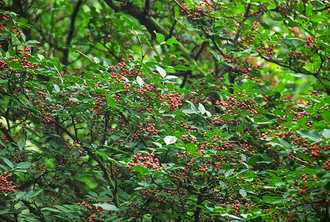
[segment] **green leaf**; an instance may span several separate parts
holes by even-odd
[[[182,71],[186,71],[191,70],[191,68],[183,65],[176,65],[174,68],[177,70]]]
[[[308,6],[306,8],[306,12],[305,12],[307,17],[310,17],[312,15],[313,9],[314,6],[312,4],[308,4]]]
[[[56,93],[60,92],[61,91],[59,86],[57,84],[53,84],[54,89]]]
[[[113,108],[117,110],[120,110],[120,108],[118,108],[117,103],[113,97],[111,95],[107,94],[106,93],[106,98],[107,106]]]
[[[156,65],[156,69],[159,74],[164,78],[166,77],[166,71],[161,67]]]
[[[321,114],[323,120],[327,122],[328,123],[330,123],[330,111],[328,110],[323,110]]]
[[[54,66],[58,73],[60,73],[64,70],[63,69],[58,59],[57,58],[53,58],[53,60]]]
[[[96,151],[95,153],[100,156],[104,158],[108,159],[108,156],[106,154],[102,152]]]
[[[212,50],[209,51],[213,54],[213,55],[216,60],[219,61],[223,61],[224,59],[222,55]]]
[[[17,192],[16,195],[16,199],[29,200],[34,197],[40,194],[43,190],[41,189],[37,189],[35,190],[31,190],[27,192],[23,191]]]
[[[330,180],[328,183],[324,185],[324,187],[327,191],[328,193],[330,190]]]
[[[252,166],[255,166],[258,161],[260,157],[259,155],[255,155],[253,156],[249,159],[248,164]]]
[[[249,89],[253,88],[254,84],[253,83],[248,81],[249,82],[244,82],[242,85],[242,86],[245,90],[249,90]]]
[[[247,192],[243,189],[240,189],[239,192],[240,193],[242,197],[246,197],[247,196]]]
[[[222,47],[230,50],[237,50],[238,49],[236,45],[235,47],[235,45],[226,43],[227,44],[222,45]]]
[[[199,103],[198,108],[201,113],[201,114],[205,114],[206,112],[206,110],[203,104]]]
[[[186,143],[186,148],[189,154],[190,153],[198,151],[197,150],[196,146],[194,144],[188,143],[187,145]]]
[[[177,79],[179,77],[172,75],[168,75],[164,78],[167,80],[173,79]],[[171,84],[170,84],[170,85],[174,86]]]
[[[58,212],[62,212],[59,210],[54,208],[46,207],[45,208],[41,208],[41,211],[45,211]]]
[[[166,44],[172,46],[174,44],[179,44],[179,43],[176,39],[172,37],[173,38],[168,39],[166,42]]]
[[[143,217],[142,222],[152,222],[152,215],[148,214],[144,214]]]
[[[43,190],[41,189],[33,189],[35,190],[31,190],[28,192],[26,194],[23,198],[23,199],[28,200],[40,194]]]
[[[23,199],[21,198],[25,196],[27,192],[23,191],[20,191],[16,193],[16,199]]]
[[[183,111],[183,113],[188,114],[197,114],[197,111],[191,107],[189,108],[185,108]]]
[[[321,134],[322,134],[323,137],[327,139],[329,139],[330,137],[330,129],[324,129]]]
[[[19,19],[19,23],[24,24],[28,23],[28,19],[22,17],[20,18]]]
[[[105,210],[113,211],[117,211],[118,209],[115,205],[109,204],[92,204],[96,207],[99,207]]]
[[[13,60],[11,60],[7,62],[10,67],[14,69],[16,69],[21,68],[21,64],[20,63]]]
[[[11,169],[15,167],[14,166],[12,162],[8,159],[4,157],[1,158],[4,163],[7,163],[5,164],[11,168]]]
[[[225,172],[225,177],[229,177],[234,171],[234,169],[230,169]]]
[[[137,76],[136,79],[136,81],[139,85],[141,88],[144,84],[144,83],[143,79],[139,76]]]
[[[40,42],[36,40],[29,40],[26,42],[29,46],[30,45],[40,44]]]
[[[29,162],[21,162],[17,164],[16,168],[26,169],[30,167],[31,165],[31,163]]]
[[[281,202],[282,202],[282,198],[281,200],[278,196],[266,196],[264,197],[263,198],[263,202],[265,202],[273,204],[277,204]]]
[[[16,54],[15,49],[11,46],[13,45],[9,45],[8,48],[8,52],[10,56],[15,56]]]
[[[223,30],[227,27],[223,26],[216,26],[216,27],[212,29],[212,31],[218,34],[221,34],[222,33],[222,29]]]
[[[146,168],[142,166],[136,166],[132,167],[132,169],[138,172],[143,175],[147,175],[146,174],[149,170]]]
[[[225,213],[221,214],[221,217],[228,217],[233,219],[242,220],[244,219],[242,218],[231,214]]]
[[[53,206],[64,212],[69,212],[70,210],[63,205],[55,205]]]
[[[307,138],[313,141],[321,141],[321,137],[320,137],[319,133],[318,133],[314,131],[306,130],[302,130],[297,132],[301,135],[302,138]]]
[[[1,167],[4,171],[8,171],[7,167],[1,164],[0,165],[0,169]]]
[[[164,138],[164,142],[166,143],[166,145],[174,144],[177,140],[178,139],[174,136],[167,136]]]
[[[324,16],[318,15],[314,15],[310,17],[310,20],[314,22],[322,22],[327,20],[328,19]]]
[[[93,61],[97,64],[101,63],[100,62],[100,59],[97,57],[93,57]]]
[[[278,139],[280,143],[282,146],[282,147],[287,148],[291,148],[292,146],[292,144],[291,144],[286,141],[282,139]]]
[[[159,33],[155,33],[156,35],[156,39],[159,44],[163,43],[165,39],[165,36],[163,34]]]

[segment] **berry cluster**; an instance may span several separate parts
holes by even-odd
[[[173,94],[167,94],[166,97],[168,101],[169,106],[170,104],[170,109],[171,111],[175,111],[178,108],[182,106],[181,95],[179,93],[175,93]]]
[[[134,155],[133,159],[130,160],[128,164],[129,168],[132,169],[136,166],[142,166],[145,168],[152,168],[156,170],[163,170],[163,167],[160,166],[159,159],[157,158],[155,158],[155,156],[153,153],[153,149],[151,149],[150,153],[148,152],[143,153],[145,154],[139,153],[138,153],[135,155]]]
[[[13,176],[12,175],[7,173],[8,172],[4,172],[3,175],[0,176],[0,191],[7,193],[10,192],[15,193],[15,191],[16,187],[14,186],[13,185],[13,181],[8,181],[9,178]]]
[[[82,201],[84,202],[80,202],[76,203],[80,206],[81,206],[85,207],[88,212],[91,212],[91,214],[87,219],[88,222],[93,222],[96,218],[97,220],[97,216],[100,216],[105,213],[105,210],[101,208],[93,206],[87,203],[85,202],[87,201]],[[90,197],[90,201],[95,202],[91,199]],[[86,218],[81,218],[84,219]]]

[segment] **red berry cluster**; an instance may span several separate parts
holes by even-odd
[[[3,23],[2,22],[8,22],[10,18],[11,17],[7,14],[1,14],[1,19],[2,21],[0,24],[0,29],[5,30],[6,30],[6,29]]]
[[[147,123],[145,124],[144,125],[144,126],[137,125],[137,129],[140,131],[146,132],[150,134],[148,135],[156,135],[158,134],[158,130],[156,129],[156,125],[153,123]]]
[[[323,167],[324,169],[330,172],[330,160],[326,160],[328,161],[324,162]]]
[[[2,22],[0,24],[0,29],[4,30],[9,31],[14,34],[17,34],[19,36],[23,36],[23,32],[18,30],[18,28],[17,28],[20,24],[16,22],[16,23],[13,24],[15,25],[11,25],[9,20],[10,20],[10,15],[6,14],[1,14],[1,19],[0,19]],[[0,34],[0,38],[1,36],[3,34]],[[9,23],[10,25],[8,25]],[[9,26],[11,27],[8,27]]]
[[[180,97],[181,97],[179,93],[175,93],[173,94],[167,94],[166,97],[168,101],[169,106],[170,104],[170,109],[171,111],[175,111],[178,108],[182,106],[182,102]]]
[[[125,58],[122,58],[121,62],[117,65],[119,66],[117,69],[117,67],[113,65],[109,66],[109,70],[112,72],[111,77],[111,78],[116,80],[118,82],[124,81],[125,82],[128,80],[126,79],[137,77],[135,76],[141,75],[141,72],[134,69],[130,70],[127,63],[125,62],[127,62]],[[131,60],[130,58],[129,60]]]
[[[96,207],[86,203],[86,201],[82,201],[84,202],[78,202],[77,204],[80,206],[84,206],[89,212],[91,211],[93,212],[87,219],[88,222],[93,222],[96,217],[102,215],[105,211],[104,209]],[[94,201],[91,198],[89,199],[92,201]],[[84,217],[83,219],[85,219]]]
[[[226,101],[218,101],[214,104],[217,106],[221,109],[224,109],[223,117],[224,116],[228,115],[232,117],[239,115],[242,111],[243,110],[249,111],[250,112],[249,116],[251,116],[251,117],[258,113],[254,106],[255,106],[256,102],[255,100],[245,99],[244,100],[244,96],[246,98],[250,96],[246,95],[245,95],[241,93],[238,93],[238,97],[239,96],[243,99],[240,99],[236,96],[232,96],[227,98]]]
[[[6,62],[1,58],[0,59],[0,70],[6,70],[10,68]],[[3,75],[2,73],[1,77]]]
[[[265,54],[268,58],[268,59],[272,59],[274,54],[274,47],[275,49],[276,45],[271,45],[268,47],[262,46],[257,48],[256,51],[261,54]]]
[[[314,38],[310,36],[306,38],[306,43],[308,48],[312,48],[313,46]]]
[[[155,156],[153,153],[153,149],[151,149],[150,152],[145,152],[144,154],[140,153],[138,153],[135,155],[134,155],[133,159],[130,160],[128,164],[129,168],[131,169],[135,166],[142,166],[145,168],[152,168],[156,170],[163,170],[163,167],[160,166],[159,159],[157,158],[155,158]]]
[[[144,85],[135,91],[139,92],[142,96],[143,95],[147,92],[153,92],[155,90],[155,86],[154,83],[149,83],[151,84],[144,84]]]
[[[12,175],[7,173],[8,172],[4,172],[3,175],[0,176],[0,191],[7,193],[10,192],[15,193],[15,188],[17,187],[13,186],[13,181],[8,181],[8,178],[12,177]]]

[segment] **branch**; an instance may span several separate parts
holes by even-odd
[[[188,77],[191,76],[192,71],[190,69],[188,72],[187,70],[184,74],[184,77],[182,82],[180,86],[180,88],[183,88],[185,85]]]
[[[93,152],[89,147],[85,146],[83,146],[83,147],[92,158],[97,162],[101,169],[103,173],[104,177],[110,186],[110,187],[113,192],[114,203],[117,207],[119,206],[118,193],[118,187],[117,187],[115,182],[109,174],[104,164]],[[54,123],[61,129],[72,139],[80,142],[80,140],[74,135],[69,132],[66,127],[63,126],[57,122]]]
[[[201,46],[200,48],[194,57],[194,60],[198,60],[198,59],[205,48],[209,45],[209,41],[204,41]]]
[[[46,220],[43,215],[40,211],[39,209],[36,209],[33,207],[31,205],[28,201],[22,200],[23,204],[28,208],[30,212],[39,217],[40,221],[42,222],[46,222]]]
[[[143,10],[138,6],[132,3],[133,4],[127,4],[120,7],[116,6],[112,0],[104,0],[111,8],[117,12],[122,12],[126,14],[128,14],[132,16],[136,19],[143,25],[145,26],[148,31],[153,36],[155,32],[163,34],[167,40],[170,36],[170,33],[162,26],[152,17],[146,16]],[[195,60],[191,57],[191,53],[178,41],[180,43],[176,44],[176,49],[181,52],[182,52],[182,56],[194,65],[196,66],[195,70],[199,71],[201,73],[195,77],[200,78],[206,76],[206,73],[200,69],[200,65],[197,64]]]
[[[119,112],[119,114],[123,120],[124,120],[126,124],[131,125],[127,119],[122,112]],[[147,147],[148,147],[147,143],[145,141],[142,137],[141,135],[138,135],[139,138],[146,148]]]
[[[317,12],[327,10],[330,8],[330,6],[326,6],[323,8],[319,9],[315,9],[312,11]]]
[[[7,131],[4,127],[0,127],[0,131],[3,132],[3,133],[10,143],[11,141],[12,144],[16,144],[15,140],[14,139],[8,131],[8,129]]]
[[[178,0],[174,0],[174,2],[178,5],[180,9],[186,13],[188,15],[189,14],[187,10],[178,2],[176,1]]]
[[[69,54],[69,46],[72,40],[75,29],[75,23],[78,12],[80,7],[82,3],[82,0],[79,0],[76,5],[72,14],[71,15],[70,19],[71,19],[69,32],[66,41],[66,46],[63,52],[63,63],[64,65],[68,65],[69,64],[68,60]]]
[[[146,0],[145,4],[144,13],[145,15],[149,15],[150,4],[150,0]]]
[[[303,68],[299,69],[292,67],[290,63],[288,65],[284,63],[274,59],[270,59],[266,57],[259,53],[259,56],[263,59],[268,62],[274,63],[282,67],[293,71],[297,73],[301,73],[301,74],[314,76],[319,82],[321,84],[327,89],[329,89],[329,88],[328,84],[324,83],[320,77],[319,75],[321,72],[322,67],[323,63],[323,59],[321,56],[321,61],[322,61],[320,66],[317,72],[315,73],[309,71]],[[326,80],[329,80],[325,77],[322,77]]]
[[[0,215],[0,217],[1,221],[12,222],[16,222],[17,220],[12,219],[8,216],[4,215]]]
[[[173,35],[174,29],[177,22],[177,20],[175,20],[173,24],[169,33],[169,36],[167,37],[171,38]]]
[[[290,69],[291,70],[295,72],[303,74],[316,76],[317,74],[318,73],[313,73],[307,70],[302,68],[303,69],[296,69],[291,66],[279,61],[274,59],[270,59],[266,57],[261,54],[258,55],[263,59],[268,62],[274,63],[284,68]]]
[[[239,29],[238,30],[235,36],[233,41],[236,46],[236,44],[238,39],[240,34],[241,34],[241,28],[245,21],[248,19],[250,10],[251,8],[251,4],[248,4],[248,5],[244,14],[244,18],[240,23]]]

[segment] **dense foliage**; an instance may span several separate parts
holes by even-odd
[[[294,0],[224,1],[209,0],[197,1],[169,0],[149,1],[114,1],[16,0],[1,1],[0,36],[0,219],[4,221],[249,221],[330,221],[330,91],[329,2],[321,0],[299,1]]]

